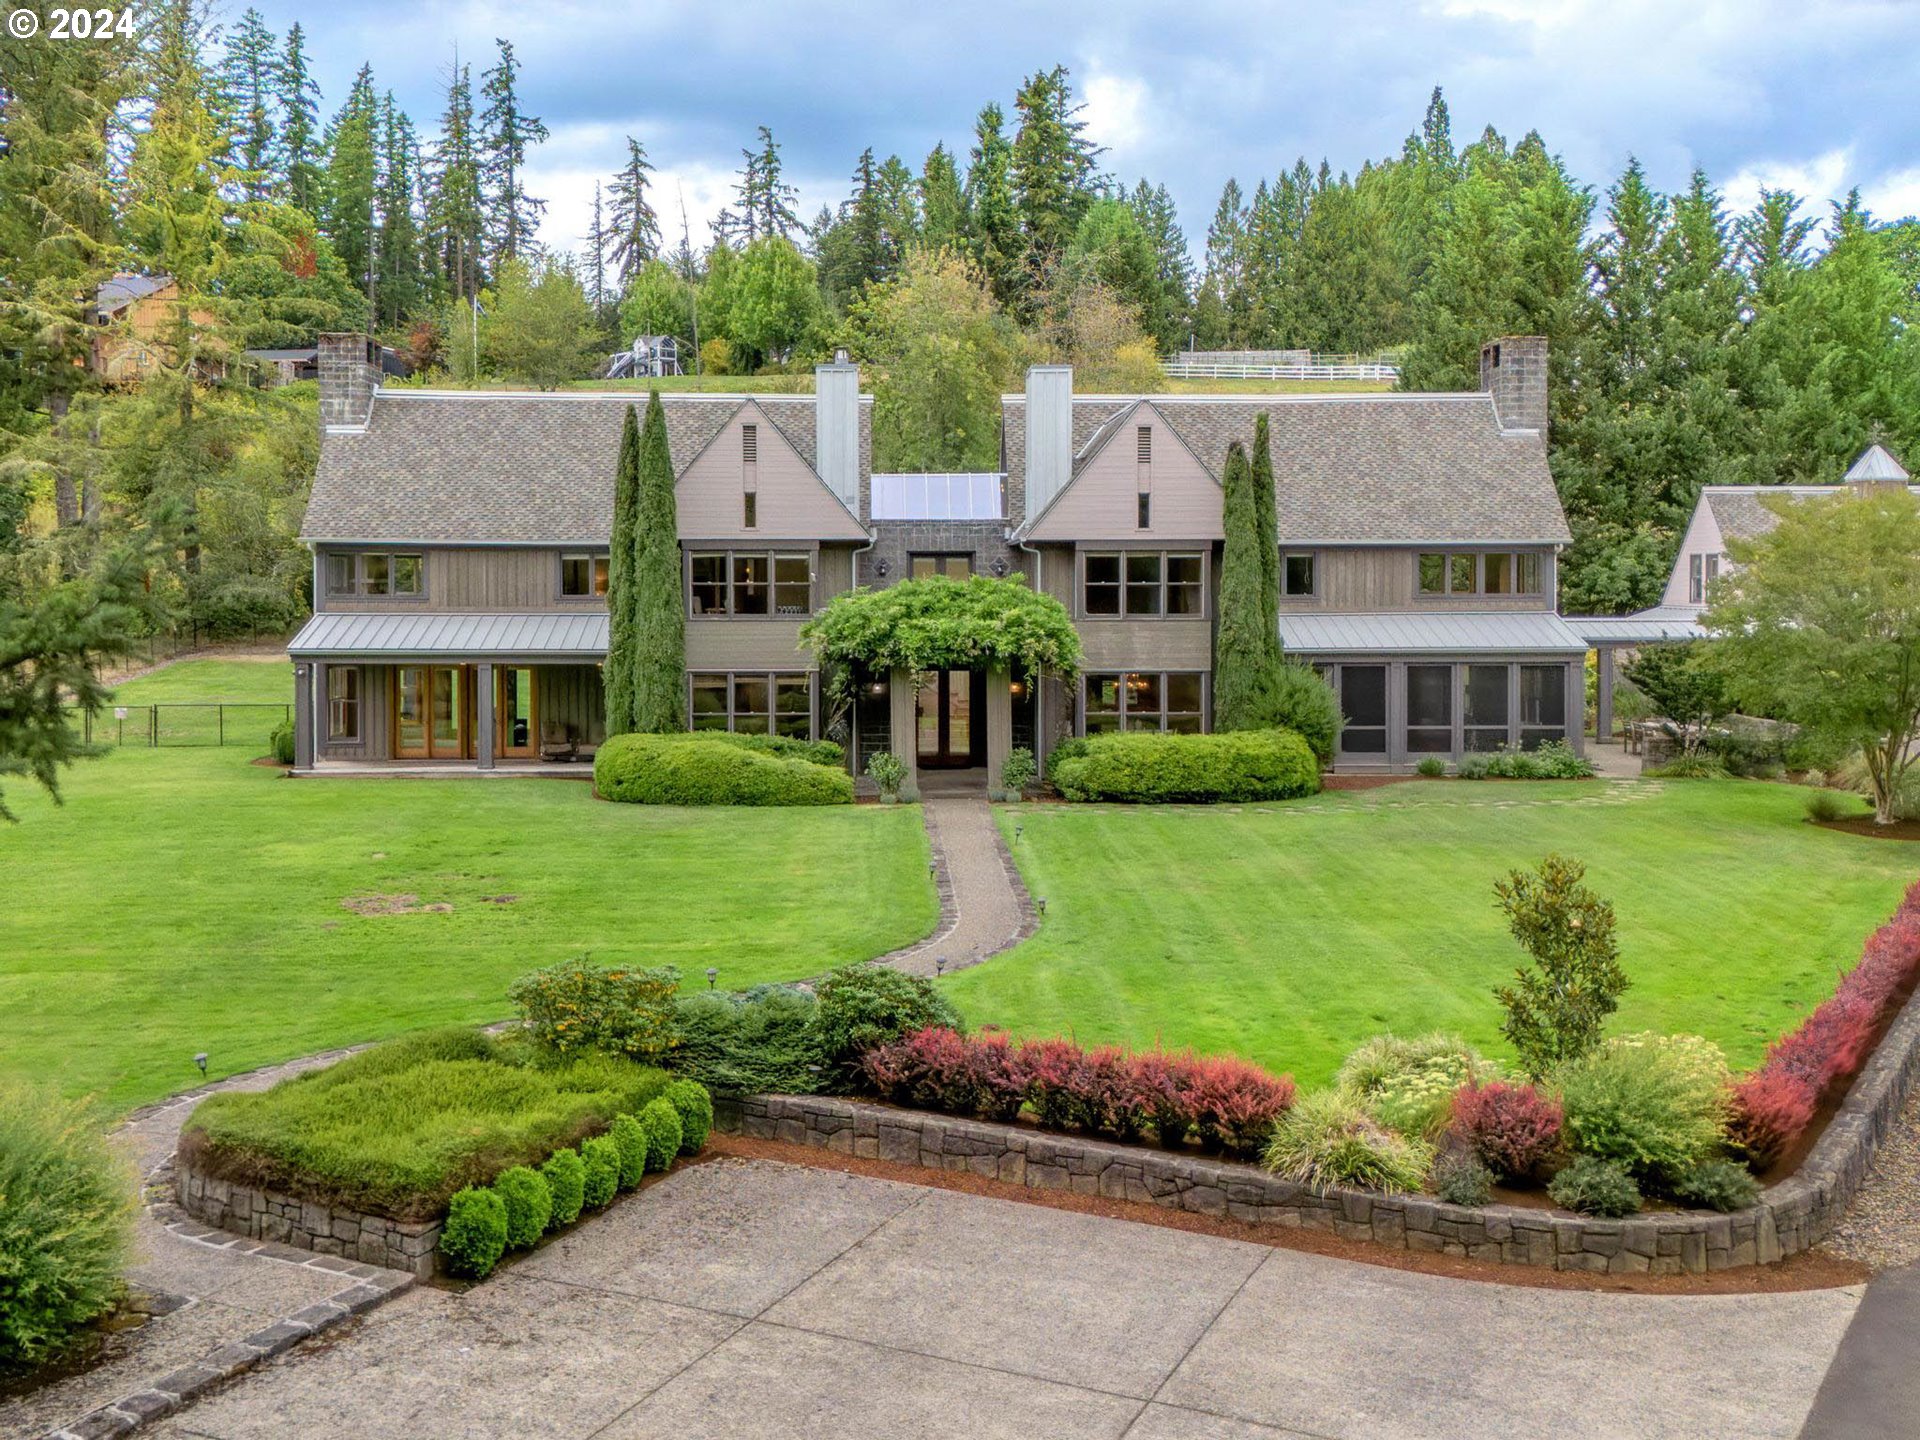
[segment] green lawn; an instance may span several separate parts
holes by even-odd
[[[1616,904],[1624,965],[1632,983],[1614,1027],[1703,1033],[1724,1046],[1736,1067],[1757,1062],[1768,1041],[1825,994],[1920,869],[1920,846],[1819,831],[1802,821],[1804,791],[1756,782],[1682,782],[1617,789],[1597,785],[1434,782],[1332,794],[1293,804],[1215,809],[1036,806],[1002,811],[1000,820],[1033,891],[1050,902],[1040,933],[1013,952],[945,981],[970,1023],[994,1022],[1025,1034],[1074,1032],[1081,1039],[1234,1051],[1314,1085],[1328,1080],[1345,1052],[1372,1033],[1447,1029],[1503,1052],[1493,988],[1521,959],[1490,891],[1495,878],[1555,850],[1587,861],[1590,883]]]
[[[16,777],[4,791],[21,824],[0,827],[0,1071],[40,1077],[122,1108],[192,1085],[194,1052],[208,1051],[213,1076],[337,1045],[379,1038],[431,1023],[496,1019],[509,1012],[503,991],[520,972],[585,952],[606,961],[678,964],[695,986],[711,964],[727,987],[806,976],[901,945],[929,932],[938,916],[918,810],[905,807],[685,811],[599,803],[586,783],[564,780],[290,779],[250,762],[254,749],[125,749],[81,762],[64,776],[62,807]],[[448,910],[358,914],[346,901],[377,911],[401,895]]]
[[[136,705],[221,702],[291,704],[293,692],[293,671],[288,660],[228,659],[200,659],[176,662],[142,677],[124,682],[115,687],[113,704]]]

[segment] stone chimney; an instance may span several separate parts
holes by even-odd
[[[1844,479],[1850,490],[1857,494],[1874,494],[1883,488],[1891,490],[1905,490],[1910,482],[1909,474],[1896,458],[1881,444],[1873,443],[1860,455],[1846,473]]]
[[[369,422],[373,399],[382,379],[372,338],[364,334],[332,333],[318,336],[319,413],[322,432],[363,430]]]
[[[1072,367],[1065,365],[1042,365],[1028,368],[1025,389],[1025,489],[1024,517],[1029,520],[1038,515],[1069,482],[1072,466]]]
[[[1538,432],[1544,444],[1548,430],[1548,343],[1544,336],[1504,336],[1483,344],[1480,357],[1480,389],[1492,396],[1502,430]]]
[[[859,366],[848,362],[846,350],[837,350],[833,363],[818,365],[815,370],[817,471],[823,481],[857,516],[860,512]]]

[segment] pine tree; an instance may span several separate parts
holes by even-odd
[[[275,59],[275,38],[258,10],[249,6],[226,43],[222,78],[225,102],[235,133],[235,158],[245,199],[263,201],[273,192]]]
[[[603,671],[606,731],[608,738],[635,730],[635,671],[638,641],[635,630],[637,615],[641,473],[641,440],[636,408],[628,405],[623,418],[615,476],[613,517],[611,530],[607,602],[610,627],[609,645]]]
[[[482,259],[483,204],[469,68],[456,63],[449,81],[448,98],[435,148],[429,217],[439,267],[449,293],[458,300],[476,297],[483,283]]]
[[[376,199],[379,213],[377,307],[375,323],[391,327],[418,313],[428,296],[422,256],[422,231],[415,208],[417,139],[410,118],[396,106],[390,91],[381,100],[379,112],[380,165]]]
[[[627,136],[628,161],[613,181],[610,232],[610,257],[615,269],[619,285],[623,289],[644,266],[659,254],[660,234],[657,217],[648,197],[652,166],[642,145],[632,137]]]
[[[1271,456],[1269,414],[1263,411],[1256,416],[1250,475],[1256,538],[1261,568],[1259,625],[1268,642],[1269,661],[1277,665],[1282,657],[1278,625],[1280,586],[1280,561],[1277,519],[1277,495]]]
[[[1143,176],[1127,199],[1153,250],[1166,322],[1155,329],[1163,351],[1175,350],[1192,332],[1193,272],[1186,240],[1178,221],[1175,205],[1164,184],[1151,186]]]
[[[955,248],[960,244],[966,228],[966,207],[960,179],[952,155],[940,142],[927,156],[918,183],[919,202],[922,219],[922,240],[930,249]]]
[[[1251,310],[1248,267],[1248,212],[1237,179],[1227,179],[1208,232],[1205,266],[1195,324],[1202,348],[1240,347],[1248,342],[1248,321]]]
[[[968,232],[971,253],[985,274],[997,301],[1005,307],[1024,291],[1020,266],[1021,247],[1012,176],[1012,148],[1004,133],[1002,111],[996,103],[988,103],[978,115],[965,192],[969,219]]]
[[[651,392],[639,443],[639,497],[635,548],[633,704],[635,729],[641,733],[672,733],[686,730],[684,604],[673,469],[664,411],[658,391]]]
[[[480,117],[482,173],[488,188],[487,200],[492,219],[493,265],[524,256],[535,248],[535,235],[547,203],[525,193],[521,178],[528,150],[548,138],[549,131],[539,117],[526,114],[521,108],[516,86],[519,70],[511,42],[497,39],[498,63],[483,74],[482,93],[488,103]]]
[[[278,110],[281,118],[278,144],[274,153],[275,191],[296,207],[317,218],[322,206],[323,184],[317,140],[319,88],[309,72],[302,26],[297,21],[290,27],[275,74]]]
[[[1102,151],[1084,137],[1085,121],[1079,117],[1084,107],[1075,101],[1065,65],[1030,76],[1015,98],[1020,124],[1012,146],[1012,179],[1025,251],[1021,259],[1032,283],[1045,284],[1096,194],[1100,180],[1096,162]]]
[[[846,221],[849,239],[846,275],[834,277],[836,289],[850,296],[861,294],[869,286],[885,279],[891,271],[893,260],[873,149],[869,146],[858,159],[853,177],[853,192],[846,206]]]
[[[375,280],[375,220],[379,110],[369,66],[361,66],[344,105],[329,126],[325,141],[327,153],[322,220],[328,237],[346,269],[362,290],[372,294]]]
[[[1238,439],[1229,444],[1224,472],[1223,525],[1225,540],[1221,566],[1213,676],[1214,729],[1226,731],[1257,728],[1268,707],[1271,668],[1276,645],[1268,639],[1263,621],[1265,574],[1259,549],[1261,523],[1255,498],[1252,467],[1245,446]]]
[[[795,188],[783,181],[781,154],[768,126],[757,126],[758,150],[741,150],[743,162],[740,181],[734,188],[738,210],[723,212],[714,229],[725,238],[748,243],[762,236],[786,237],[803,226],[792,208],[798,197]]]
[[[595,184],[588,242],[587,272],[585,282],[589,301],[597,318],[604,322],[609,312],[609,300],[606,284],[607,232],[604,215],[601,183],[596,180]]]

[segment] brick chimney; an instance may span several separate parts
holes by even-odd
[[[1544,336],[1504,336],[1483,344],[1480,357],[1480,389],[1491,395],[1502,430],[1538,432],[1544,444],[1548,429],[1548,343]]]
[[[832,363],[815,366],[817,470],[822,480],[856,515],[860,514],[860,493],[859,366],[848,361],[845,350],[839,350]]]
[[[374,394],[382,380],[373,341],[368,335],[333,333],[318,336],[319,410],[321,430],[363,430],[369,421]]]
[[[1025,516],[1029,519],[1038,515],[1067,484],[1072,472],[1072,414],[1073,404],[1072,367],[1064,365],[1041,365],[1028,368],[1025,386]]]

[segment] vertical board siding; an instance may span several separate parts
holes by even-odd
[[[758,406],[748,401],[697,458],[683,468],[676,481],[678,528],[683,539],[724,540],[740,545],[822,539],[865,541],[865,531]],[[757,453],[752,469],[757,508],[754,528],[744,526],[743,496],[746,486],[742,455],[742,425],[755,424]]]
[[[1065,541],[1133,540],[1180,543],[1223,537],[1223,490],[1151,406],[1142,406],[1110,432],[1100,450],[1085,463],[1030,534],[1034,540]],[[1151,430],[1151,526],[1142,530],[1138,525],[1138,499],[1142,477],[1137,458],[1137,430]]]
[[[548,724],[565,723],[579,744],[597,746],[605,740],[605,705],[600,668],[588,665],[535,666],[535,692],[537,717],[543,731]]]
[[[1282,540],[1282,552],[1312,551],[1316,556],[1317,593],[1311,596],[1282,596],[1282,611],[1344,613],[1451,610],[1530,611],[1553,609],[1556,590],[1555,557],[1550,547],[1427,547],[1459,553],[1492,549],[1507,553],[1537,553],[1542,559],[1542,593],[1535,595],[1422,596],[1417,589],[1418,557],[1424,547],[1318,548],[1291,545]]]

